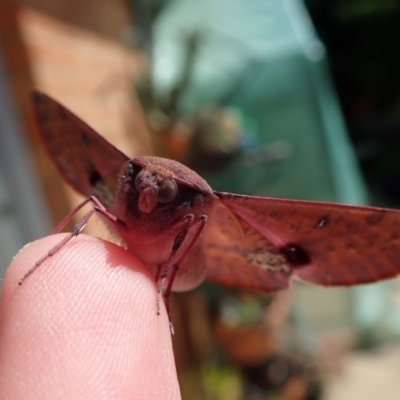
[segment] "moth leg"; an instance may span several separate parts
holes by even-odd
[[[207,220],[207,215],[201,215],[198,221],[195,221],[200,223],[199,227],[188,246],[177,262],[176,264],[179,266],[182,263],[189,253],[198,239],[204,228],[205,224]],[[171,282],[170,288],[172,287],[172,283]]]
[[[113,215],[109,213],[99,200],[95,196],[91,196],[76,207],[57,227],[54,231],[56,233],[62,229],[80,209],[90,202],[94,203],[94,207],[87,213],[83,216],[73,228],[70,233],[52,248],[45,255],[35,262],[35,264],[19,279],[18,284],[20,285],[41,265],[49,258],[59,251],[63,247],[74,237],[77,237],[85,228],[89,220],[96,211],[115,223],[125,226],[124,222],[118,219]]]
[[[157,283],[159,281],[157,303],[157,314],[160,315],[160,296],[163,296],[164,301],[170,322],[171,333],[173,334],[173,327],[170,318],[169,299],[175,277],[181,264],[187,256],[195,244],[204,228],[207,219],[207,215],[201,215],[198,220],[194,221],[194,217],[190,214],[184,218],[187,218],[186,227],[176,236],[172,250],[168,260],[160,276],[161,268],[158,269],[157,276],[158,274]],[[190,228],[199,222],[199,226],[188,246],[178,260],[172,265],[173,269],[170,275],[169,274],[171,263],[177,252],[181,246]],[[165,282],[168,276],[168,281],[165,289]]]
[[[170,255],[167,261],[163,267],[159,267],[157,271],[156,277],[156,281],[158,284],[157,309],[157,315],[160,315],[160,298],[164,291],[165,281],[168,275],[172,261],[183,242],[187,234],[190,227],[193,223],[194,219],[194,214],[188,214],[182,218],[182,220],[178,221],[177,225],[183,225],[183,230],[179,232],[175,238]]]
[[[113,215],[107,212],[106,208],[103,205],[98,198],[94,196],[90,196],[81,203],[66,216],[57,226],[53,231],[53,233],[57,233],[61,231],[66,224],[71,220],[73,216],[87,204],[91,201],[94,205],[94,209],[99,212],[112,221],[116,223],[125,225],[123,221],[119,220]]]

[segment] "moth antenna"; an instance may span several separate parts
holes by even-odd
[[[45,255],[35,262],[35,264],[19,279],[18,284],[20,285],[45,261],[56,253],[70,241],[74,237],[78,236],[83,231],[92,215],[96,212],[98,212],[115,223],[124,227],[125,223],[109,213],[100,201],[94,196],[90,196],[77,206],[57,227],[53,232],[59,232],[72,218],[80,209],[90,202],[94,203],[93,209],[83,216],[73,228],[72,231],[51,249]]]
[[[52,248],[45,255],[35,262],[35,264],[19,279],[18,284],[20,285],[45,261],[56,253],[69,242],[72,238],[77,236],[83,231],[86,226],[88,221],[93,214],[93,213],[98,211],[94,208],[84,215],[84,216],[74,227],[71,232]],[[75,209],[72,214],[72,216],[75,212]]]
[[[53,231],[53,235],[55,233],[59,233],[65,226],[77,213],[80,210],[87,204],[92,201],[94,201],[89,197],[86,199],[77,206],[60,222]]]

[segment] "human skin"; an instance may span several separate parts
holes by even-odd
[[[165,308],[161,307],[161,315],[157,316],[156,307],[157,290],[153,278],[145,266],[130,253],[120,247],[105,241],[84,235],[74,238],[63,248],[47,260],[19,287],[18,280],[40,257],[62,239],[63,233],[44,238],[27,246],[14,258],[5,276],[0,304],[0,399],[53,399],[148,399],[179,400],[180,395],[172,349],[171,336]]]

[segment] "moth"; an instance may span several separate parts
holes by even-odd
[[[34,112],[43,143],[64,180],[86,199],[77,209],[91,202],[92,208],[76,225],[65,239],[43,256],[20,280],[20,284],[49,257],[58,251],[70,240],[81,232],[92,215],[98,213],[113,233],[120,237],[128,250],[135,254],[149,269],[155,278],[159,295],[165,299],[168,308],[168,298],[171,291],[185,291],[195,288],[204,280],[235,288],[271,292],[286,289],[293,279],[326,286],[347,286],[375,282],[397,276],[400,272],[400,212],[388,209],[249,196],[213,191],[204,179],[187,167],[173,160],[150,156],[130,158],[116,148],[66,108],[45,94],[33,92]]]

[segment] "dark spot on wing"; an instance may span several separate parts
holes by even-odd
[[[299,267],[303,266],[308,265],[311,263],[311,259],[309,255],[306,250],[305,250],[299,245],[295,243],[290,243],[285,246],[281,247],[280,250],[285,256],[287,260],[292,266]]]
[[[37,123],[38,121],[39,126],[44,126],[48,121],[48,115],[37,108],[39,107],[37,105],[35,108],[35,116]]]
[[[282,216],[281,213],[280,213],[276,211],[271,211],[269,214],[270,217],[274,219],[280,221],[278,220],[282,220]]]
[[[95,187],[98,183],[103,181],[103,179],[97,171],[93,171],[89,176],[89,182],[92,187]]]
[[[365,219],[366,222],[371,225],[376,225],[380,223],[383,220],[385,213],[382,209],[382,211],[375,211],[371,214],[366,216]]]
[[[316,229],[320,229],[324,228],[329,224],[330,220],[329,216],[327,215],[326,215],[319,218],[314,225],[315,230]]]
[[[348,235],[355,235],[359,234],[360,231],[363,231],[364,228],[358,224],[354,223],[347,223],[346,225],[345,223],[345,228],[347,236]]]
[[[90,139],[84,130],[81,131],[81,136],[83,145],[87,148],[90,146]]]
[[[32,96],[33,101],[39,103],[39,102],[43,102],[43,96],[35,90],[34,89],[31,93],[31,98]]]

